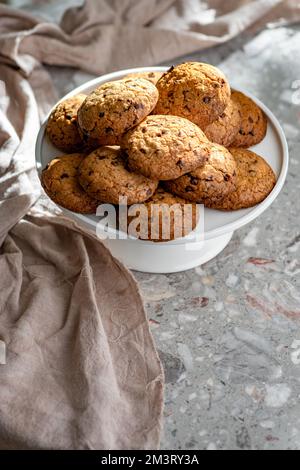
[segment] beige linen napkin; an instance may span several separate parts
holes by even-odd
[[[67,10],[59,24],[39,18],[23,11],[0,6],[0,330],[1,349],[0,380],[0,449],[39,449],[142,449],[158,447],[162,420],[163,374],[150,332],[138,288],[131,274],[91,235],[84,233],[61,215],[60,211],[43,195],[35,169],[34,144],[41,121],[55,99],[55,90],[44,65],[71,66],[97,74],[122,67],[155,64],[229,39],[248,27],[279,19],[296,20],[299,16],[299,2],[271,0],[210,0],[205,2],[193,0],[88,0],[82,6]]]

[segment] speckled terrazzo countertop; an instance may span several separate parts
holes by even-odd
[[[210,262],[200,267],[180,274],[158,275],[135,273],[144,297],[154,336],[164,364],[167,384],[165,398],[165,422],[162,449],[300,449],[300,220],[299,216],[300,120],[300,26],[267,29],[253,39],[245,36],[228,44],[188,58],[209,62],[222,67],[233,85],[245,88],[264,101],[280,120],[288,137],[290,152],[290,170],[285,188],[272,207],[253,223],[237,232],[224,252]],[[69,70],[50,68],[61,96],[92,77],[85,74]]]

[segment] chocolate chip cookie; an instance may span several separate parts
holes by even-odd
[[[78,181],[77,176],[78,168],[85,155],[77,153],[66,155],[53,159],[42,172],[41,179],[42,186],[49,197],[56,203],[65,208],[75,212],[86,214],[91,214],[95,213],[99,202],[91,197],[83,190]]]
[[[218,119],[209,125],[204,131],[204,132],[209,140],[215,143],[228,147],[231,145],[238,133],[241,127],[241,114],[239,105],[234,96],[230,100],[228,105]]]
[[[232,97],[239,105],[241,116],[241,123],[240,128],[232,144],[233,147],[242,147],[247,148],[256,145],[264,139],[267,131],[267,119],[264,113],[254,101],[240,92],[236,91],[232,91]]]
[[[237,210],[254,206],[265,199],[273,189],[276,183],[276,177],[272,169],[264,159],[253,152],[245,149],[237,148],[229,148],[230,152],[233,156],[236,162],[237,167],[236,186],[236,190],[226,196],[220,201],[214,200],[206,202],[207,207],[226,211]]]
[[[137,79],[128,78],[126,79],[105,83],[90,93],[82,104],[78,111],[78,121],[83,134],[89,138],[97,139],[103,145],[118,145],[123,134],[130,129],[138,124],[152,111],[156,104],[158,97],[158,90],[150,81],[141,78]]]
[[[67,99],[58,104],[52,112],[47,123],[46,132],[51,142],[58,148],[66,152],[74,152],[82,149],[83,143],[81,136],[78,129],[77,120],[77,113],[79,108],[87,96],[83,94],[79,94]]]
[[[132,73],[127,75],[125,78],[141,78],[145,79],[149,81],[155,85],[162,76],[163,74],[163,72],[138,72],[136,73]]]
[[[221,71],[209,64],[194,62],[187,62],[172,68],[157,82],[157,86],[159,93],[159,100],[154,110],[154,114],[170,114],[185,117],[203,129],[218,118],[222,114],[229,103],[231,93],[229,84],[225,76]]]
[[[101,147],[93,152],[84,159],[81,163],[78,174],[80,183],[86,192],[92,197],[106,203],[119,204],[119,197],[127,197],[126,204],[133,204],[143,202],[152,196],[158,185],[158,181],[151,180],[141,175],[128,170],[125,155],[119,148],[105,147]]]
[[[177,116],[161,115],[153,115],[147,117],[142,123],[132,130],[125,134],[122,141],[122,145],[128,154],[128,162],[129,166],[132,170],[152,179],[163,180],[175,179],[205,163],[209,154],[211,144],[199,127],[186,119]]]
[[[192,172],[182,176],[174,181],[167,181],[163,184],[167,191],[191,201],[204,204],[208,201],[211,203],[214,201],[218,201],[230,193],[235,190],[235,186],[237,166],[234,158],[226,148],[215,143],[212,147],[208,160],[205,164]]]
[[[128,233],[133,236],[143,239],[159,242],[163,242],[172,240],[186,236],[196,227],[199,217],[196,204],[187,201],[171,194],[159,187],[155,193],[148,201],[143,204],[138,204],[128,208]]]

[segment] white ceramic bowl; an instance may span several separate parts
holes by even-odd
[[[107,239],[102,242],[111,250],[112,254],[125,263],[129,268],[140,271],[152,273],[166,273],[182,271],[198,266],[210,260],[223,250],[230,240],[234,231],[254,220],[268,208],[279,194],[284,184],[288,169],[288,147],[284,133],[278,121],[271,111],[259,100],[247,91],[240,90],[254,100],[264,111],[268,119],[268,128],[266,137],[261,143],[253,148],[255,152],[264,157],[276,173],[277,183],[270,195],[262,202],[254,207],[232,212],[225,212],[208,209],[203,209],[204,217],[201,218],[203,225],[199,225],[194,234],[186,239],[182,238],[174,241],[161,243],[138,240],[133,238],[121,239]],[[99,77],[82,85],[63,97],[60,101],[80,93],[88,93],[98,86],[105,82],[120,79],[129,73],[153,71],[165,71],[166,67],[146,67],[119,71]],[[45,136],[46,121],[41,127],[36,141],[36,163],[39,174],[49,161],[55,157],[63,153],[53,146]],[[87,230],[94,232],[102,233],[101,221],[95,216],[77,214],[62,208],[63,212]],[[117,232],[112,228],[111,233]]]

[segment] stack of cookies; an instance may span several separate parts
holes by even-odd
[[[192,62],[173,67],[163,74],[155,72],[132,74],[120,80],[106,83],[92,91],[88,96],[81,94],[61,102],[50,115],[47,126],[47,134],[52,143],[64,153],[61,157],[52,160],[42,172],[42,184],[49,197],[55,202],[71,211],[89,214],[95,213],[97,206],[102,203],[120,204],[120,196],[127,205],[142,204],[147,208],[149,220],[153,206],[178,204],[183,207],[187,204],[200,203],[211,209],[230,211],[251,207],[266,198],[276,183],[274,172],[263,158],[247,149],[264,139],[267,129],[267,120],[262,110],[247,96],[231,89],[225,76],[220,70],[208,64]],[[149,235],[148,239],[161,240],[161,233],[154,238]],[[197,218],[193,216],[192,229],[196,226]],[[183,226],[181,236],[188,234]],[[174,239],[173,228],[168,239]]]

